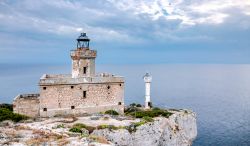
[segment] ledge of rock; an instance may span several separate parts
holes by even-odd
[[[172,114],[166,117],[160,116],[154,118],[149,121],[145,122],[143,118],[135,118],[128,116],[112,116],[105,114],[93,115],[82,117],[57,117],[45,119],[27,120],[22,122],[16,123],[9,121],[4,121],[0,123],[0,145],[69,145],[67,146],[73,145],[78,146],[82,145],[105,146],[168,146],[190,146],[197,135],[196,116],[194,112],[186,110],[168,110]],[[79,129],[76,128],[72,130],[77,124]]]
[[[193,140],[197,137],[197,131],[196,118],[195,113],[191,112],[176,112],[168,118],[160,117],[155,118],[154,122],[150,122],[143,125],[137,127],[136,131],[131,133],[127,129],[111,130],[106,129],[98,130],[94,130],[92,134],[104,137],[109,141],[118,146],[126,145],[129,146],[135,146],[139,145],[148,146],[187,146],[192,145]]]

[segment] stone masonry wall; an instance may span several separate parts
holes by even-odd
[[[98,84],[89,84],[67,85],[40,86],[40,115],[43,117],[49,117],[57,115],[77,114],[90,113],[95,113],[108,110],[109,109],[113,109],[123,114],[124,102],[124,83],[100,83]]]
[[[87,76],[94,76],[95,74],[95,59],[91,58],[89,59],[75,59],[77,60],[73,59],[72,62],[72,76],[73,78]],[[84,74],[83,68],[86,67],[86,74]]]
[[[17,113],[31,117],[38,117],[39,115],[39,98],[37,97],[32,97],[30,98],[16,98],[13,103],[13,109],[14,113]]]

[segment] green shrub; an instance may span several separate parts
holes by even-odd
[[[118,130],[119,128],[113,125],[109,125],[109,129],[112,130]]]
[[[124,110],[125,114],[129,114],[129,113],[141,111],[142,110],[136,107],[130,107],[132,106],[129,107]]]
[[[117,111],[113,110],[109,110],[105,111],[105,114],[114,115],[119,115],[119,113]]]
[[[163,117],[167,118],[173,114],[169,112],[165,112],[161,114]]]
[[[81,131],[82,128],[86,128],[86,125],[81,123],[76,123],[76,125],[75,123],[69,131],[71,132],[78,133],[82,133],[82,129]]]
[[[135,103],[132,103],[131,102],[130,107],[134,107],[138,104]]]
[[[64,124],[60,124],[55,127],[57,128],[64,128],[65,127]]]
[[[0,104],[0,108],[5,108],[11,110],[9,111],[13,111],[13,105],[12,104],[2,103],[4,104]]]
[[[142,121],[134,123],[134,126],[137,127],[138,127],[146,123],[146,121]]]
[[[91,133],[97,128],[90,126],[80,123],[76,123],[76,125],[75,123],[69,131],[71,132],[82,133],[82,130],[80,130],[84,128],[89,131],[89,133]]]
[[[133,123],[130,125],[125,127],[125,129],[127,129],[130,133],[135,132],[136,132],[136,128],[146,123],[146,121],[142,121],[134,123]]]
[[[108,128],[108,125],[102,124],[104,125],[99,125],[98,124],[97,129],[104,129]]]
[[[131,109],[130,107],[130,109],[126,111],[126,115],[129,115],[136,118],[151,117],[151,118],[161,116],[166,117],[166,118],[170,116],[171,114],[172,116],[172,113],[167,111],[167,110],[162,109],[158,108],[154,108],[151,110],[140,110],[137,108],[135,108]]]
[[[78,133],[82,133],[82,129],[81,131],[82,128],[86,128],[86,125],[81,123],[77,123],[73,125],[72,128],[71,127],[69,131],[71,132]]]
[[[153,122],[155,120],[151,117],[145,116],[143,118],[144,121],[149,122]]]
[[[14,113],[8,109],[6,108],[0,108],[0,122],[6,120],[11,120],[15,122],[19,122],[19,121],[28,119],[28,117],[26,116],[15,113]]]
[[[81,123],[77,123],[73,125],[73,127],[78,128],[82,129],[80,128],[86,128],[86,125]]]
[[[105,124],[97,126],[97,129],[103,129],[116,130],[121,129],[121,127],[117,127],[113,125],[106,125]]]
[[[78,133],[82,133],[81,129],[77,127],[74,127],[69,130],[71,132]]]
[[[132,107],[142,107],[142,105],[140,104],[133,103],[128,106]]]

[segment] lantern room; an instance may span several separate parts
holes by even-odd
[[[84,48],[89,49],[89,44],[90,40],[87,36],[86,33],[81,33],[81,34],[77,39],[77,49],[80,48]]]

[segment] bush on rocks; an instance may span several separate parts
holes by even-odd
[[[145,116],[143,118],[144,121],[149,122],[153,122],[155,120],[151,117]]]
[[[28,119],[28,117],[26,116],[14,113],[10,110],[6,108],[0,108],[0,122],[6,120],[11,120],[15,122],[19,122],[19,121]]]
[[[122,129],[122,127],[117,127],[113,125],[100,125],[96,127],[98,128],[96,129],[104,129],[115,130]]]
[[[167,111],[167,110],[162,109],[158,108],[154,108],[150,110],[140,110],[136,109],[132,110],[131,109],[126,111],[126,114],[136,118],[151,117],[151,118],[161,116],[168,118],[171,114],[172,116],[172,113]]]
[[[117,111],[113,110],[109,110],[105,111],[105,114],[114,115],[119,115],[119,113]]]
[[[13,111],[13,105],[12,104],[2,103],[1,105],[0,103],[0,108],[5,108],[11,110],[9,111]]]
[[[81,133],[83,135],[87,135],[87,132],[88,134],[93,132],[96,128],[91,126],[88,126],[84,124],[80,123],[77,123],[73,125],[72,128],[71,127],[69,131],[72,132],[77,133]],[[88,132],[85,131],[87,130]]]
[[[76,127],[72,127],[69,131],[71,132],[78,133],[82,133],[81,129]]]

